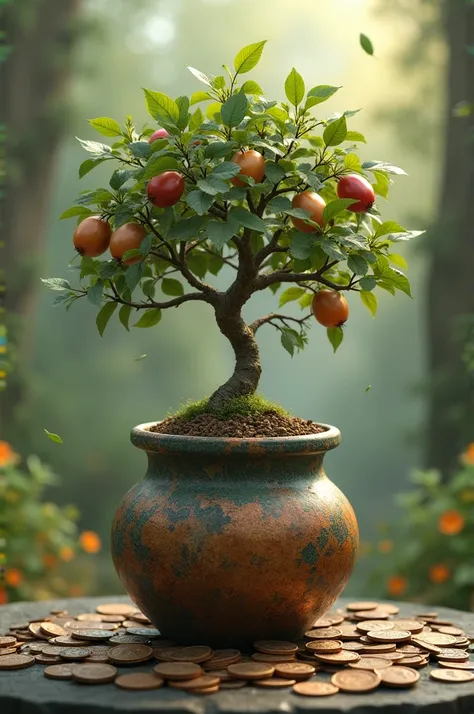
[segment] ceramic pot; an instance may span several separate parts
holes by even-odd
[[[327,478],[323,466],[324,454],[340,444],[340,430],[326,424],[322,433],[299,437],[256,439],[209,438],[159,434],[149,431],[151,424],[143,424],[132,430],[131,442],[148,454],[148,470],[143,480],[130,489],[116,513],[112,530],[112,550],[115,567],[131,598],[166,638],[182,643],[243,647],[258,639],[298,640],[328,608],[342,592],[354,565],[358,543],[358,526],[352,507],[339,489]]]

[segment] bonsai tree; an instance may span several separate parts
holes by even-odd
[[[208,408],[218,410],[232,398],[255,394],[262,370],[255,333],[266,324],[280,331],[282,346],[292,355],[306,346],[308,329],[315,320],[324,327],[335,351],[340,345],[349,311],[350,294],[356,293],[374,316],[377,309],[376,288],[410,295],[410,283],[400,268],[406,268],[405,260],[392,249],[394,244],[420,234],[381,218],[375,202],[377,196],[387,199],[392,175],[404,174],[404,170],[383,161],[361,161],[356,153],[365,136],[347,126],[357,111],[346,111],[321,118],[321,105],[341,88],[319,84],[306,92],[303,77],[293,68],[285,82],[286,102],[269,101],[256,81],[243,78],[260,62],[265,41],[247,46],[236,55],[233,69],[223,64],[223,73],[212,77],[188,67],[204,89],[175,100],[160,92],[144,89],[147,108],[156,125],[137,129],[129,116],[122,127],[115,120],[103,117],[90,120],[91,126],[113,143],[79,140],[90,156],[78,167],[81,178],[105,162],[112,168],[108,186],[81,192],[75,203],[60,218],[79,217],[73,240],[80,257],[79,287],[57,278],[43,280],[50,288],[63,292],[55,301],[68,307],[83,297],[99,308],[96,324],[101,335],[115,312],[124,327],[149,328],[159,324],[164,311],[196,300],[212,307],[219,330],[230,342],[236,357],[233,375],[210,397]],[[278,295],[279,309],[247,325],[241,312],[254,293],[268,289]],[[225,268],[234,274],[225,292],[212,286],[212,278]],[[301,317],[279,311],[290,302],[299,302]]]

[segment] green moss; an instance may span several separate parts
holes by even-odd
[[[237,397],[228,401],[224,406],[217,410],[209,408],[209,399],[206,398],[199,401],[187,403],[171,417],[178,419],[182,419],[188,421],[202,414],[211,414],[221,420],[228,420],[238,416],[256,415],[268,412],[275,412],[284,416],[292,416],[283,407],[266,399],[260,395],[252,395]]]

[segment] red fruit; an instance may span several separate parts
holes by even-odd
[[[146,231],[142,225],[135,223],[128,223],[123,225],[113,232],[110,241],[110,252],[112,257],[122,262],[123,255],[128,251],[134,249],[139,249],[142,242],[146,235]],[[124,265],[130,265],[144,259],[138,256],[123,261]]]
[[[75,230],[73,236],[73,243],[80,255],[87,257],[96,257],[104,253],[109,246],[111,234],[111,228],[108,222],[97,216],[89,216],[80,223]]]
[[[155,206],[163,208],[175,205],[180,199],[185,189],[185,182],[183,176],[179,173],[175,171],[166,171],[154,177],[149,182],[147,186],[147,194],[149,199]]]
[[[262,154],[254,150],[249,150],[247,151],[237,151],[232,158],[232,162],[236,163],[240,168],[240,174],[254,179],[257,184],[264,179],[266,162]],[[239,179],[237,174],[231,181],[234,186],[244,187],[248,185]]]
[[[349,307],[345,297],[335,290],[321,290],[314,295],[312,302],[312,311],[317,321],[325,327],[340,327],[345,323],[349,315]]]
[[[294,196],[292,203],[293,208],[302,208],[310,213],[308,218],[323,227],[324,226],[323,213],[326,204],[323,198],[318,194],[312,191],[308,190]],[[292,222],[297,229],[303,232],[308,233],[316,232],[317,228],[309,224],[303,219],[291,217]]]
[[[162,139],[169,137],[169,134],[166,129],[162,128],[156,131],[150,136],[148,140],[150,144],[154,142],[155,140]]]
[[[339,198],[354,198],[357,202],[349,206],[348,209],[353,212],[366,212],[371,209],[375,201],[375,193],[373,188],[367,179],[359,175],[356,174],[345,176],[339,180],[337,187],[337,194]]]

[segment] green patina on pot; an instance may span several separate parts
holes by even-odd
[[[306,436],[264,439],[237,439],[176,436],[149,432],[150,424],[142,424],[132,431],[132,443],[148,453],[148,470],[144,478],[127,493],[115,516],[112,531],[112,549],[115,568],[132,599],[166,637],[181,643],[242,646],[262,638],[297,640],[341,593],[353,568],[358,544],[357,522],[351,506],[340,490],[327,478],[323,466],[324,454],[340,444],[340,431],[325,424],[323,433]]]

